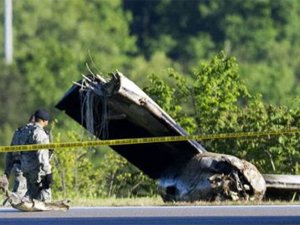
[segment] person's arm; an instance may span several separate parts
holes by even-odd
[[[39,149],[37,152],[38,161],[39,161],[41,168],[41,174],[44,175],[51,173],[51,167],[49,159],[49,150],[47,149]],[[49,144],[49,138],[47,134],[42,129],[38,129],[36,133],[35,131],[35,138],[36,144]]]
[[[47,134],[49,138],[49,142],[52,143],[53,143],[53,136],[51,132],[51,131],[44,129],[46,134]],[[54,153],[54,149],[49,149],[49,160],[50,162],[53,157]]]
[[[53,181],[49,156],[49,150],[47,149],[41,149],[37,151],[37,154],[38,160],[40,164],[40,170],[39,175],[43,190],[44,189],[48,189],[50,188]],[[49,137],[44,130],[39,129],[35,134],[35,139],[37,144],[48,144],[49,142]]]

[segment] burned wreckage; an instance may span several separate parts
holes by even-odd
[[[262,175],[251,163],[233,156],[208,152],[200,143],[192,140],[178,142],[168,142],[132,145],[123,145],[111,146],[111,148],[125,158],[151,178],[157,180],[159,193],[165,201],[192,201],[203,200],[207,201],[222,200],[260,200],[264,198],[269,189],[291,190],[297,186],[294,179],[290,180],[282,176],[280,182],[276,181],[276,177]],[[144,92],[130,80],[118,71],[113,73],[111,79],[107,81],[98,75],[83,76],[83,79],[74,84],[55,107],[63,111],[99,139],[117,139],[171,136],[183,136],[187,135],[183,128],[178,124]]]

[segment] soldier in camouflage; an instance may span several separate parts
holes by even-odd
[[[19,152],[7,152],[5,158],[5,164],[4,175],[5,173],[7,179],[9,179],[10,175],[12,174],[14,175],[13,192],[22,197],[24,196],[27,190],[27,184],[26,179],[23,175],[23,173],[21,170],[21,153]],[[18,128],[14,133],[11,143],[11,145],[21,145],[26,144],[28,137],[27,138],[27,133],[29,133],[29,130],[32,130],[34,123],[34,116],[32,115],[29,120],[29,121],[25,126],[21,127]]]
[[[27,190],[26,197],[42,201],[49,202],[51,201],[51,193],[52,175],[50,161],[49,153],[49,149],[40,149],[36,151],[28,151],[22,152],[21,157],[21,169],[23,173],[27,180]],[[36,121],[33,127],[32,135],[30,135],[30,139],[28,144],[49,144],[49,135],[45,132],[44,127],[48,126],[48,122],[50,119],[50,115],[47,111],[43,110],[37,110],[34,115]]]

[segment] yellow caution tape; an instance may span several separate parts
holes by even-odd
[[[300,133],[300,129],[290,129],[288,130],[273,131],[259,132],[251,132],[229,133],[201,135],[174,136],[151,137],[137,138],[124,139],[102,140],[89,141],[75,142],[57,143],[43,144],[19,145],[9,146],[0,146],[0,152],[30,151],[41,149],[53,149],[66,148],[89,147],[102,146],[107,145],[111,146],[122,145],[145,144],[167,142],[176,142],[192,140],[200,141],[207,140],[223,139],[242,138],[253,138],[274,136]]]

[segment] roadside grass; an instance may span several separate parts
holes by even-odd
[[[272,201],[219,201],[209,202],[205,201],[187,202],[164,202],[160,196],[155,196],[153,197],[126,198],[114,198],[116,197],[108,198],[80,198],[78,197],[69,199],[71,202],[71,207],[99,207],[103,206],[108,207],[137,206],[230,206],[237,205],[235,206],[252,205],[300,205],[300,200],[292,201],[278,201],[280,200]],[[1,194],[0,199],[1,207],[4,199]],[[53,199],[56,200],[63,200],[61,199]]]
[[[85,206],[89,207],[98,206],[160,206],[164,205],[164,204],[163,200],[159,197],[150,197],[130,198],[117,198],[111,197],[113,198],[109,198],[97,199],[99,198],[94,199],[82,198],[78,198],[70,199],[71,203],[71,206]]]
[[[71,206],[84,206],[88,207],[105,206],[121,206],[119,207],[126,206],[226,206],[230,206],[234,205],[238,206],[249,205],[296,205],[300,204],[300,201],[278,201],[280,200],[272,201],[219,201],[209,202],[205,201],[187,202],[165,202],[158,196],[154,197],[150,197],[130,198],[113,198],[97,199],[93,199],[79,198],[71,199]]]

